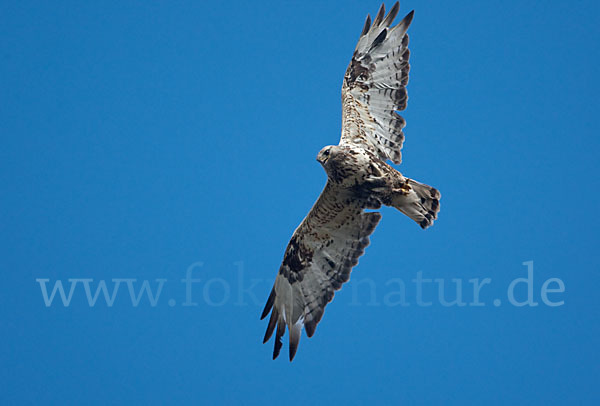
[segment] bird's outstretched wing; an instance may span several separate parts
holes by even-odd
[[[389,160],[397,164],[401,162],[401,150],[404,139],[402,130],[406,122],[396,111],[405,109],[407,101],[406,87],[410,68],[407,30],[413,18],[412,10],[397,26],[389,27],[398,13],[399,3],[396,3],[386,17],[383,3],[372,25],[368,16],[351,61],[345,74],[342,89],[342,132],[340,144],[359,144],[375,153],[384,161]]]
[[[332,299],[335,291],[341,288],[342,284],[349,280],[351,270],[357,263],[365,248],[369,243],[369,235],[373,232],[381,217],[379,212],[364,212],[364,208],[378,208],[378,205],[352,197],[347,190],[328,182],[317,201],[307,216],[295,231],[287,247],[282,264],[261,317],[263,319],[272,312],[264,339],[266,343],[276,329],[273,359],[278,356],[282,345],[281,338],[285,332],[287,325],[289,332],[289,356],[291,362],[296,352],[303,325],[309,338],[312,336],[324,312],[324,308]]]

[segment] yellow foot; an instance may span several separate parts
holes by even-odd
[[[412,189],[411,188],[408,182],[408,178],[405,183],[400,186],[400,190],[403,195],[408,195]]]

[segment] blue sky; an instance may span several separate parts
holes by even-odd
[[[258,320],[290,236],[319,194],[327,176],[314,158],[324,145],[337,143],[341,126],[340,86],[366,14],[377,12],[379,1],[309,2],[68,2],[2,2],[0,17],[0,187],[0,267],[3,277],[0,290],[0,401],[4,404],[145,404],[264,403],[309,404],[323,402],[401,404],[598,404],[599,264],[598,251],[598,44],[598,3],[590,1],[402,2],[401,16],[415,9],[411,35],[411,72],[401,172],[442,190],[441,215],[433,228],[424,231],[398,212],[383,208],[383,218],[350,281],[336,296],[311,340],[303,336],[293,364],[284,357],[271,361],[272,343],[261,345],[266,323]],[[430,282],[421,293],[431,306],[418,305],[415,282],[416,277],[444,280],[448,300],[455,296],[453,279],[460,280],[465,306],[445,306],[439,301],[438,282]],[[538,306],[515,306],[507,300],[510,282],[527,277],[526,261],[533,261],[532,299]],[[68,294],[70,278],[76,280],[68,307],[56,296],[47,307],[42,291],[60,280]],[[85,296],[86,282],[93,293],[102,280],[111,288],[121,282],[111,306],[100,296],[92,307]],[[565,291],[549,293],[547,306],[540,292],[550,278],[560,279]],[[144,280],[155,294],[155,306],[144,293],[135,307],[127,288],[138,294]],[[473,306],[472,279],[491,281],[479,292],[483,306]],[[513,292],[518,302],[527,299],[527,285],[519,281]],[[181,281],[189,268],[193,279],[190,299]],[[404,305],[397,302],[403,282]]]

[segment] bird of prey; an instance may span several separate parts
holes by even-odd
[[[386,16],[383,3],[372,23],[368,16],[343,80],[342,91],[342,106],[343,112],[341,138],[338,146],[326,146],[317,154],[317,160],[327,173],[328,180],[320,196],[308,214],[295,231],[286,249],[283,260],[261,317],[262,320],[271,312],[264,340],[265,344],[275,332],[273,360],[279,355],[282,345],[281,339],[287,327],[289,334],[289,360],[294,359],[303,326],[308,337],[312,336],[323,315],[325,307],[332,299],[336,290],[349,280],[350,273],[369,244],[369,238],[381,218],[382,214],[364,209],[377,209],[384,205],[394,207],[416,222],[424,229],[432,225],[439,211],[440,193],[434,188],[405,177],[385,161],[400,164],[405,120],[396,112],[405,109],[407,101],[406,87],[410,68],[407,30],[413,18],[413,10],[397,25],[390,26],[400,10],[398,1]]]

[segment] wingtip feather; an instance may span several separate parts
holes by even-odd
[[[289,329],[289,357],[290,363],[294,359],[299,343],[302,325],[301,323],[297,323]]]
[[[370,28],[371,24],[371,19],[370,14],[368,14],[366,19],[365,22],[363,29],[361,33],[361,36],[363,36],[367,34]]]
[[[276,324],[278,316],[278,313],[275,308],[271,314],[265,335],[263,340],[263,344],[267,342],[271,337],[274,331]]]
[[[396,17],[399,11],[399,2],[397,1],[389,12],[387,16],[383,22],[382,25],[389,27],[393,21]]]
[[[373,22],[373,27],[376,27],[380,25],[383,20],[383,18],[385,15],[385,5],[383,2]]]
[[[271,292],[266,303],[260,318],[262,320],[268,315],[272,308],[274,303],[275,297],[275,288],[273,287]]]
[[[404,17],[403,22],[408,27],[411,23],[414,17],[414,10],[413,10],[410,12]]]
[[[282,318],[281,317],[278,321],[275,341],[274,346],[273,356],[273,360],[274,360],[279,356],[282,345],[282,341],[281,339],[285,332],[285,324]]]

